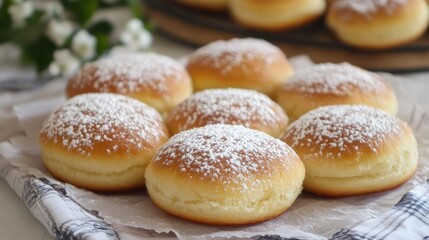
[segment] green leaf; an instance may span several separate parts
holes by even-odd
[[[3,42],[12,41],[16,44],[23,45],[33,41],[37,40],[44,31],[45,27],[45,23],[41,21],[44,14],[44,12],[36,9],[31,16],[27,18],[25,24],[21,27],[15,28],[11,26],[5,26],[10,20],[10,15],[8,19],[3,15],[1,15],[0,22],[0,43]],[[4,9],[2,8],[7,4],[4,4],[0,10],[1,13],[3,14]]]
[[[147,21],[146,23],[145,21],[144,27],[147,31],[152,32],[153,32],[154,28],[154,26],[152,22],[151,21]]]
[[[88,27],[88,32],[92,34],[92,35],[101,34],[109,34],[111,33],[113,29],[113,25],[109,22],[106,20],[101,20],[99,21],[94,23]]]
[[[142,19],[144,15],[142,1],[140,0],[127,0],[127,3],[132,12],[132,13],[134,17]]]
[[[97,9],[98,5],[98,1],[96,0],[62,0],[62,3],[65,8],[66,9],[71,12],[78,22],[82,25],[86,24],[91,18]]]
[[[23,58],[26,59],[35,64],[36,68],[39,73],[45,70],[53,60],[53,54],[56,49],[55,45],[51,40],[46,37],[41,37],[39,40],[34,42],[27,45],[22,48]]]
[[[99,3],[99,7],[102,8],[113,8],[117,7],[126,6],[125,2],[127,1],[124,0],[118,0],[117,2],[111,3],[105,3],[104,1],[100,1]]]
[[[26,21],[27,25],[37,22],[39,22],[43,17],[45,13],[44,11],[36,9],[36,11],[35,9],[31,16],[26,19]]]
[[[6,42],[10,41],[11,39],[11,33],[10,29],[5,28],[0,31],[0,44]]]
[[[97,40],[96,53],[97,56],[95,57],[97,58],[103,55],[111,46],[111,45],[109,41],[109,37],[107,34],[97,33],[99,34],[95,34],[96,40]]]
[[[44,32],[46,28],[46,22],[42,22],[38,21],[40,22],[35,22],[31,24],[27,24],[27,25],[21,28],[13,28],[8,30],[10,31],[5,31],[5,34],[9,34],[9,41],[13,41],[14,43],[22,46],[23,45],[27,45],[34,42],[39,40],[44,34]],[[1,33],[0,33],[1,36],[3,34]]]
[[[2,29],[10,28],[12,24],[12,21],[8,11],[9,6],[12,4],[12,0],[3,0],[2,4],[0,4],[0,29],[4,30]]]

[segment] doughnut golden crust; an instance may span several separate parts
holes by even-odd
[[[119,191],[144,186],[144,173],[147,165],[155,154],[156,150],[168,140],[168,132],[158,112],[145,104],[131,98],[115,94],[98,93],[80,95],[70,99],[50,115],[44,124],[39,136],[43,162],[52,175],[61,180],[86,189],[100,191]]]
[[[224,10],[227,8],[228,0],[178,0],[178,2],[187,5],[191,7],[207,10],[213,10],[215,11]]]
[[[366,105],[378,108],[390,113],[396,114],[398,109],[398,105],[395,93],[390,84],[379,75],[351,65],[347,63],[335,64],[328,63],[317,65],[297,73],[284,85],[277,91],[277,101],[279,105],[283,107],[291,121],[295,120],[305,113],[318,107],[328,105],[351,104],[359,104]]]
[[[178,105],[170,113],[166,121],[167,127],[172,135],[185,130],[212,124],[219,124],[242,125],[249,128],[262,131],[276,138],[280,137],[286,130],[288,119],[283,109],[268,97],[262,94],[252,90],[236,89],[217,89],[205,90],[195,94]]]
[[[259,222],[274,218],[290,207],[302,189],[302,183],[305,173],[304,166],[292,149],[284,143],[262,132],[235,125],[209,125],[204,127],[188,130],[175,135],[162,147],[149,165],[146,172],[146,185],[151,198],[157,206],[171,214],[179,217],[197,222],[221,225],[239,225]]]
[[[256,90],[274,98],[276,88],[286,82],[293,72],[292,68],[283,52],[278,48],[270,43],[263,40],[248,38],[243,39],[233,39],[226,41],[219,40],[202,47],[193,53],[188,60],[186,67],[193,81],[195,91],[200,91],[205,89],[220,88],[227,88],[229,87],[251,89]]]
[[[85,65],[81,71],[69,80],[66,89],[66,94],[68,98],[85,93],[102,92],[117,93],[137,99],[157,109],[161,114],[165,114],[169,111],[176,105],[192,94],[192,83],[188,74],[182,65],[173,59],[168,57],[152,53],[138,53],[140,54],[120,55],[100,60],[96,62]]]
[[[242,24],[247,26],[264,30],[281,30],[295,28],[306,24],[318,18],[325,12],[326,6],[326,0],[263,0],[265,1],[257,0],[231,0],[229,3],[229,8],[232,15],[236,20]]]
[[[423,0],[339,0],[332,3],[328,11],[326,20],[328,25],[341,41],[349,45],[360,48],[371,49],[386,49],[396,47],[408,42],[412,41],[421,36],[427,30],[429,19],[429,12],[427,3]]]
[[[417,167],[418,153],[416,140],[409,125],[396,117],[374,108],[358,105],[333,106],[321,107],[306,114],[290,125],[282,139],[294,149],[304,163],[306,170],[304,185],[305,190],[321,195],[336,197],[357,195],[382,191],[393,188],[407,181],[414,173]]]

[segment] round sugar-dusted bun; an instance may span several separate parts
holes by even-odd
[[[130,189],[144,185],[144,173],[148,164],[162,144],[168,140],[168,133],[161,117],[157,111],[143,103],[131,98],[115,94],[101,93],[94,93],[80,95],[70,99],[52,113],[45,122],[39,136],[43,162],[52,175],[61,180],[86,189],[100,191],[117,191]]]
[[[224,10],[227,8],[228,0],[178,0],[178,2],[195,8],[207,10],[213,10],[215,11]]]
[[[280,49],[268,42],[261,40],[249,38],[243,39],[233,39],[226,41],[221,40],[213,42],[195,51],[189,58],[186,67],[192,79],[195,91],[207,89],[232,87],[250,89],[256,90],[272,97],[275,95],[276,88],[285,83],[292,74],[293,70],[286,57]]]
[[[303,164],[293,150],[283,142],[272,137],[262,132],[235,125],[227,125],[217,124],[193,129],[176,134],[160,149],[149,165],[146,172],[146,187],[151,198],[157,206],[171,214],[186,219],[203,223],[222,225],[234,225],[254,223],[271,219],[279,215],[289,208],[301,192],[305,172]]]
[[[366,105],[378,108],[393,114],[397,114],[398,106],[396,96],[393,89],[388,82],[379,75],[351,65],[347,63],[336,64],[328,63],[320,64],[296,73],[285,85],[278,90],[277,95],[277,101],[279,105],[283,107],[292,122],[307,112],[318,107],[327,105],[350,104],[359,104]]]
[[[263,0],[265,1],[257,0],[234,0],[229,2],[229,8],[232,15],[239,23],[247,26],[264,30],[282,30],[294,28],[307,24],[320,17],[325,12],[326,6],[326,0]]]
[[[124,95],[137,99],[155,108],[162,114],[166,114],[176,105],[192,94],[192,83],[188,74],[182,65],[173,59],[168,57],[152,53],[131,54],[114,56],[85,65],[81,71],[69,80],[66,89],[66,93],[67,97],[72,97],[83,93],[102,92],[118,93]]]
[[[205,90],[195,94],[178,105],[170,113],[166,121],[167,126],[172,135],[185,130],[212,124],[221,124],[242,125],[249,128],[262,131],[276,138],[285,132],[288,123],[288,119],[283,109],[268,97],[255,91],[229,88],[231,89],[217,89]]]
[[[337,35],[340,40],[349,45],[360,48],[371,49],[384,49],[396,47],[403,44],[411,41],[423,35],[428,26],[429,18],[429,13],[427,3],[423,0],[337,0],[330,5],[327,16],[327,24],[333,31]]]
[[[306,114],[290,125],[282,139],[294,149],[304,163],[306,170],[306,175],[304,183],[304,189],[317,194],[336,197],[356,195],[377,192],[393,188],[407,181],[413,174],[417,168],[418,154],[417,143],[412,131],[408,124],[396,117],[375,108],[359,105],[338,105],[318,108]]]

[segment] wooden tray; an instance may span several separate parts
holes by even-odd
[[[394,72],[408,72],[429,70],[429,33],[414,42],[399,48],[391,50],[379,52],[358,50],[348,47],[338,42],[326,28],[324,24],[323,19],[307,27],[296,30],[285,32],[266,32],[248,29],[234,22],[227,13],[214,13],[197,10],[185,7],[172,0],[145,0],[147,13],[159,30],[174,38],[185,42],[194,46],[200,46],[218,39],[227,39],[235,37],[243,37],[250,36],[265,39],[277,45],[289,56],[293,56],[303,54],[309,55],[314,62],[348,62],[372,70]]]

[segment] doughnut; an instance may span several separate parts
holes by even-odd
[[[82,70],[69,80],[66,87],[66,94],[69,98],[79,94],[97,92],[106,92],[122,94],[139,100],[158,110],[161,114],[165,115],[176,105],[188,97],[192,94],[192,84],[189,75],[181,64],[171,58],[153,53],[138,53],[134,54],[113,56],[85,65]]]
[[[347,63],[336,64],[328,63],[317,65],[296,73],[289,81],[278,90],[277,95],[277,102],[286,112],[291,121],[295,120],[305,113],[320,106],[328,105],[351,104],[358,104],[367,105],[378,108],[393,114],[396,114],[398,110],[398,103],[393,89],[388,82],[379,75],[354,66]]]
[[[288,209],[300,193],[305,173],[304,166],[293,150],[283,142],[264,133],[238,125],[228,125],[216,124],[188,130],[175,135],[159,150],[147,169],[145,177],[147,190],[152,200],[158,207],[171,214],[184,219],[202,223],[220,225],[239,225],[260,222],[274,218]]]
[[[188,6],[204,10],[211,10],[216,11],[223,10],[227,9],[228,1],[229,0],[178,0],[178,2]]]
[[[236,21],[246,26],[263,30],[285,30],[301,26],[311,22],[322,16],[326,9],[326,0],[263,0],[265,1],[257,0],[231,0],[229,6],[231,14]]]
[[[318,194],[333,197],[351,196],[376,192],[391,189],[407,181],[414,173],[417,167],[418,155],[417,143],[412,130],[407,123],[394,116],[375,108],[361,105],[334,105],[319,108],[309,112],[291,124],[286,133],[281,139],[294,149],[305,165],[306,173],[304,184],[304,190]]]
[[[329,8],[326,19],[328,27],[333,31],[342,42],[354,47],[366,49],[386,49],[393,48],[414,40],[423,35],[428,26],[429,18],[429,12],[427,3],[423,0],[337,0],[332,3]]]
[[[272,136],[277,138],[286,131],[288,120],[287,116],[282,108],[269,98],[262,94],[252,90],[236,89],[231,88],[229,89],[211,89],[202,91],[195,94],[178,105],[172,110],[166,120],[166,124],[169,130],[172,135],[182,131],[213,124],[219,124],[242,125],[246,127],[264,132]]]
[[[68,100],[61,106],[52,112],[45,122],[39,136],[40,145],[44,164],[51,174],[59,180],[90,190],[101,191],[119,191],[144,186],[144,171],[157,150],[168,140],[168,132],[159,113],[154,109],[139,101],[122,95],[107,93],[91,93],[79,95]]]
[[[256,90],[272,97],[275,95],[275,89],[287,81],[292,74],[293,70],[286,57],[282,51],[270,43],[263,40],[248,38],[242,39],[232,39],[227,41],[219,40],[202,47],[190,55],[186,67],[192,79],[195,91],[200,91],[205,89],[220,88],[227,88],[229,87],[251,89]]]

